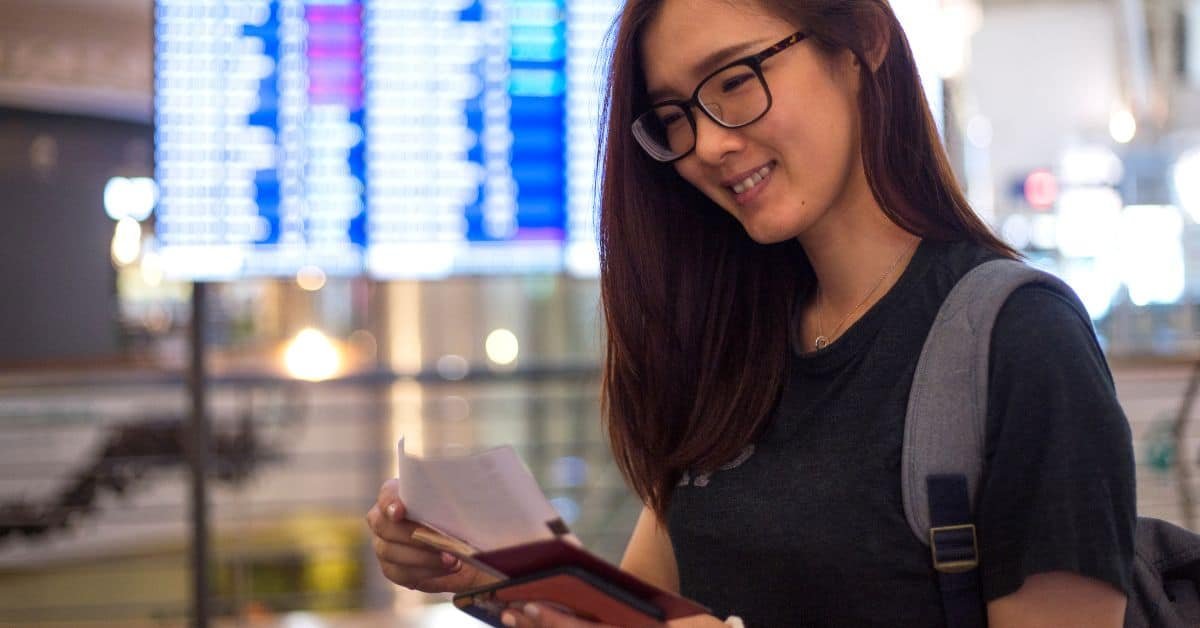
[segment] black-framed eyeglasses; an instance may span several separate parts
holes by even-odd
[[[655,160],[666,163],[673,162],[690,154],[695,149],[697,128],[692,109],[698,108],[717,124],[730,129],[746,126],[762,118],[771,108],[772,98],[762,71],[762,62],[806,38],[804,32],[796,32],[758,53],[734,61],[716,70],[700,81],[690,98],[686,100],[668,100],[657,103],[636,118],[632,126],[633,133],[640,146]]]

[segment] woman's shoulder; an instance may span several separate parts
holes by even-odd
[[[997,316],[992,337],[993,353],[1006,354],[1008,349],[1057,361],[1082,353],[1102,358],[1102,353],[1090,318],[1069,288],[1055,287],[1038,283],[1021,286],[1007,299]]]
[[[928,242],[929,254],[931,266],[935,273],[955,281],[974,267],[987,261],[1000,258],[1000,254],[976,242],[965,240],[940,242],[932,241]]]
[[[1100,354],[1091,319],[1069,286],[1034,283],[1019,287],[1007,298],[997,315],[992,334],[992,354],[1003,357],[1014,351],[1019,359],[1035,356],[1043,358],[1066,357],[1080,353]],[[978,265],[1003,257],[998,253],[973,241],[931,243],[927,281],[936,286],[937,297],[942,300],[960,279]]]
[[[928,316],[932,316],[941,305],[946,297],[961,278],[973,268],[980,264],[1001,256],[985,247],[972,241],[936,241],[927,239],[922,242],[912,263],[912,279],[905,283],[905,289],[919,295],[918,305]]]

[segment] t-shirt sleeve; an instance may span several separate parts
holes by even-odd
[[[1045,286],[1027,286],[1016,290],[1003,307],[993,330],[989,380],[987,462],[981,482],[977,512],[983,594],[987,601],[1015,592],[1029,575],[1054,571],[1068,571],[1103,581],[1127,593],[1130,589],[1136,509],[1133,453],[1128,422],[1117,400],[1113,380],[1090,324],[1062,295]]]

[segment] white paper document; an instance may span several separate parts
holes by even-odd
[[[406,507],[409,518],[465,542],[481,552],[556,537],[556,531],[564,531],[559,514],[545,497],[536,481],[511,446],[502,446],[469,456],[448,458],[422,458],[405,455],[403,437],[398,444],[399,464],[398,472],[400,497]]]

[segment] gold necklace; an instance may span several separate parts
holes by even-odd
[[[921,240],[919,238],[914,245],[902,251],[887,270],[878,278],[863,298],[850,312],[846,314],[831,332],[830,336],[836,338],[838,332],[854,313],[863,307],[882,283],[896,268],[900,262],[909,252],[914,250]],[[817,289],[817,300],[818,334],[814,343],[815,349],[819,350],[825,348],[831,342],[830,338],[824,335],[822,318],[823,302],[821,288],[818,282]]]

